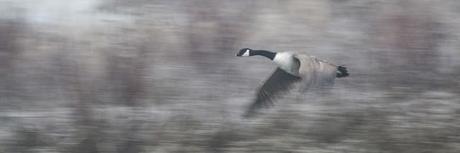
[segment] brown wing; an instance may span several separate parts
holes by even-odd
[[[256,97],[253,103],[252,103],[247,111],[244,116],[246,117],[250,117],[254,115],[257,110],[264,107],[268,107],[273,105],[273,102],[277,96],[290,90],[292,86],[295,82],[300,81],[300,77],[295,76],[290,74],[279,68],[278,67],[275,71],[265,83],[261,86],[256,94]]]

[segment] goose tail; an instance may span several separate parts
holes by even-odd
[[[338,66],[337,69],[336,77],[339,78],[350,76],[349,75],[347,68],[343,66]]]

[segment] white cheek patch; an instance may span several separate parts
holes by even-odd
[[[244,54],[241,56],[249,56],[249,50],[246,50]]]

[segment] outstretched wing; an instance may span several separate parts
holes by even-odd
[[[246,117],[250,117],[254,115],[257,110],[263,107],[268,107],[273,105],[273,101],[277,96],[290,90],[294,82],[300,81],[300,77],[295,76],[290,74],[279,68],[278,67],[275,71],[265,83],[261,86],[256,94],[256,97],[253,103],[252,103],[247,111],[244,116]]]

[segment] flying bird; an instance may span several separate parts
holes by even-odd
[[[341,78],[349,76],[349,74],[346,67],[333,64],[309,55],[301,53],[287,52],[276,52],[264,50],[255,50],[248,48],[242,48],[235,56],[241,57],[260,56],[265,57],[273,61],[278,66],[273,73],[258,90],[255,98],[253,102],[249,107],[244,116],[245,117],[250,117],[254,115],[256,111],[262,108],[271,106],[276,98],[294,90],[295,87],[302,94],[312,87],[326,87],[334,85],[335,78]]]

